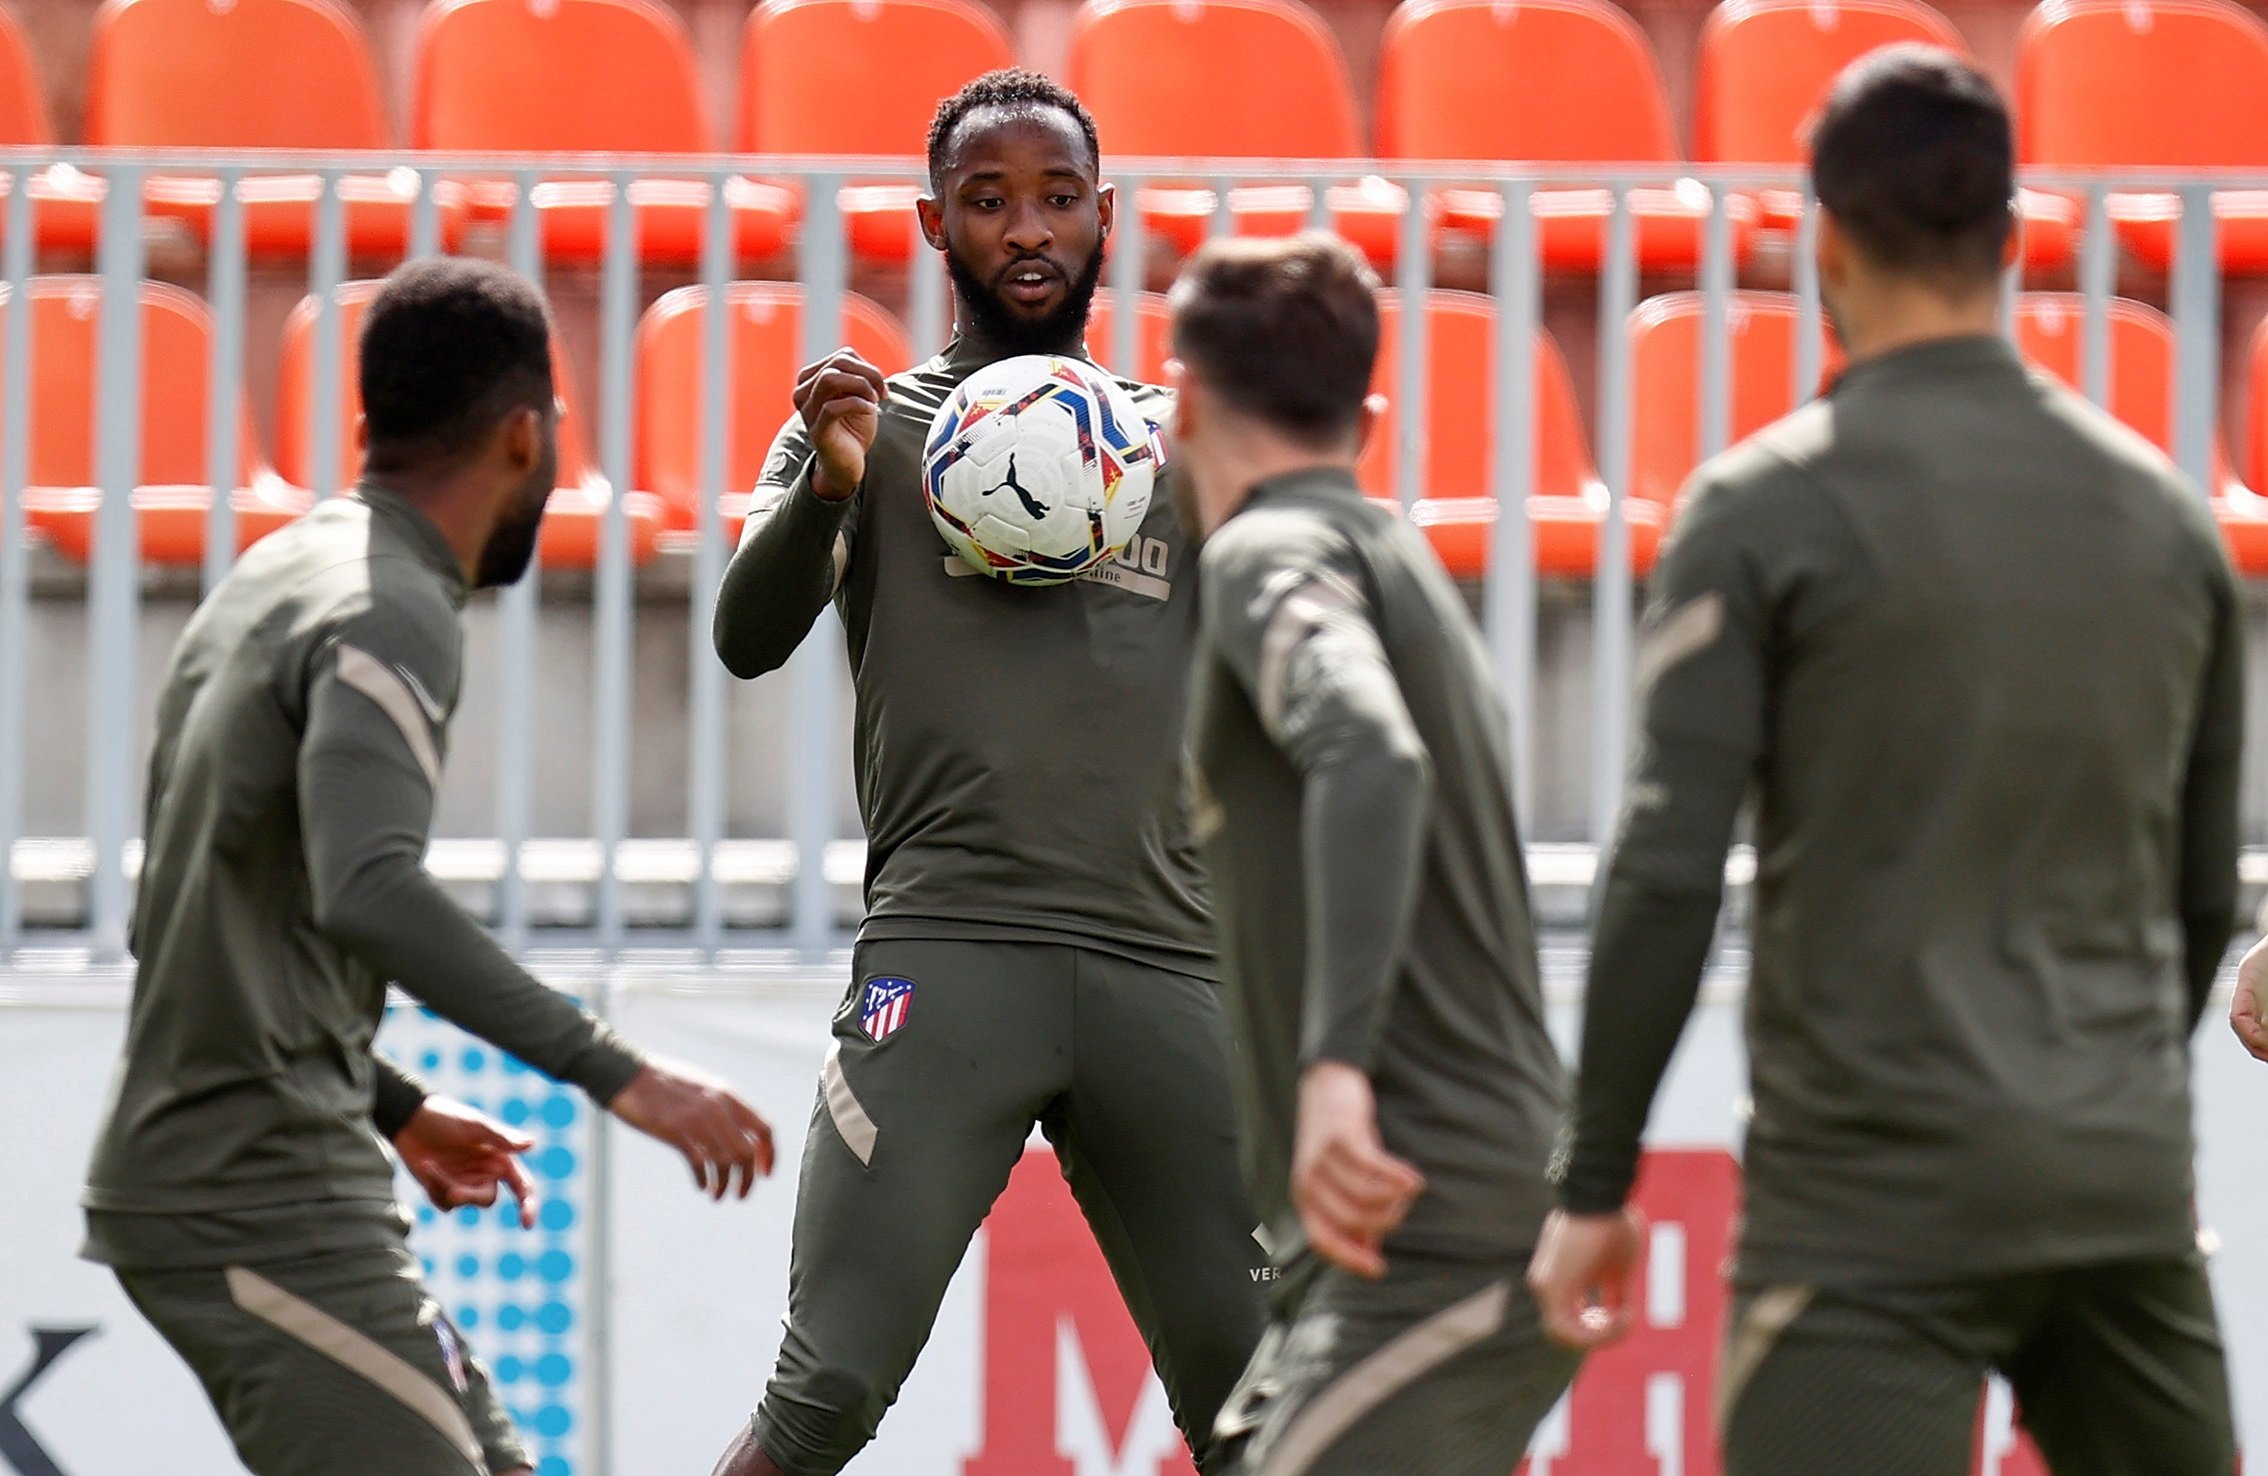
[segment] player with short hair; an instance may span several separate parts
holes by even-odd
[[[945,547],[926,509],[920,476],[932,416],[970,374],[1005,357],[1032,353],[1086,357],[1083,336],[1113,217],[1092,120],[1074,95],[1035,73],[1008,70],[979,78],[940,105],[929,139],[930,195],[917,207],[928,245],[944,254],[955,290],[957,337],[937,359],[888,380],[847,349],[805,369],[718,600],[715,646],[734,674],[749,678],[783,665],[831,599],[844,620],[856,690],[854,766],[868,838],[867,908],[801,1164],[785,1344],[763,1402],[717,1468],[728,1476],[833,1476],[870,1440],[927,1337],[948,1282],[1038,1124],[1045,1131],[1148,1344],[1180,1427],[1209,1474],[1213,1417],[1257,1341],[1265,1258],[1237,1180],[1223,1028],[1203,885],[1181,806],[1176,762],[1196,596],[1179,529],[1161,496],[1125,555],[1063,585],[1024,588],[984,577]],[[1163,415],[1161,390],[1122,381],[1152,416]]]
[[[1242,1447],[1247,1476],[1506,1476],[1571,1378],[1577,1359],[1546,1340],[1521,1276],[1549,1202],[1544,1173],[1562,1113],[1563,1070],[1546,1030],[1523,854],[1513,817],[1507,716],[1465,603],[1419,534],[1362,497],[1353,470],[1376,411],[1367,398],[1380,330],[1375,277],[1346,242],[1316,236],[1212,243],[1193,259],[1172,291],[1177,495],[1200,556],[1203,629],[1188,737],[1197,822],[1215,888],[1248,1187],[1287,1264],[1274,1322],[1219,1427]]]
[[[461,665],[460,609],[470,590],[514,582],[530,563],[557,462],[549,319],[536,289],[498,266],[443,259],[402,267],[372,300],[359,351],[367,451],[361,484],[253,547],[199,608],[174,651],[160,704],[148,785],[147,850],[131,931],[137,966],[124,1055],[85,1191],[88,1257],[112,1265],[130,1299],[197,1373],[247,1467],[261,1476],[457,1476],[525,1470],[530,1462],[479,1366],[420,1282],[380,1136],[393,1139],[438,1205],[491,1204],[508,1187],[529,1217],[529,1181],[514,1159],[531,1141],[440,1098],[372,1052],[390,980],[445,1018],[564,1081],[684,1154],[703,1188],[719,1198],[770,1170],[770,1129],[728,1090],[701,1074],[647,1058],[522,970],[422,868]]]
[[[1728,1476],[1961,1476],[1988,1371],[2010,1379],[2024,1423],[2059,1476],[2227,1476],[2234,1456],[2227,1372],[2195,1221],[2190,1045],[2234,920],[2244,649],[2237,590],[2205,499],[2146,441],[2024,363],[1998,331],[2001,275],[2014,249],[2010,118],[1986,78],[1944,50],[1901,46],[1857,62],[1835,85],[1811,141],[1821,289],[1850,361],[1826,396],[1703,467],[1657,573],[1639,669],[1643,715],[1632,787],[1596,925],[1571,1158],[1532,1276],[1555,1334],[1583,1347],[1624,1330],[1642,1226],[1627,1204],[1649,1106],[1694,1000],[1714,929],[1735,813],[1755,793],[1757,874],[1746,1021],[1753,1094],[1733,1319],[1717,1382]]]

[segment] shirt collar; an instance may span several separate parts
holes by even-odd
[[[1316,465],[1280,474],[1255,484],[1245,503],[1249,506],[1268,500],[1298,495],[1358,498],[1362,495],[1353,470],[1343,465]]]
[[[435,523],[410,501],[383,486],[365,480],[350,494],[371,508],[374,518],[393,530],[421,562],[444,580],[454,603],[461,606],[469,594],[460,561]]]
[[[1842,370],[1829,393],[1839,393],[1851,387],[1876,383],[1895,384],[1968,372],[2004,372],[2016,375],[2026,373],[2023,362],[2013,345],[1997,334],[1979,334],[1923,341],[1863,360]]]
[[[991,364],[1016,355],[995,352],[963,335],[957,333],[939,356],[937,362],[948,373],[958,378],[967,376]],[[1081,342],[1072,350],[1055,356],[1078,359],[1090,363],[1094,362],[1085,344]]]

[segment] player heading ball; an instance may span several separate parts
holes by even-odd
[[[1193,537],[1200,536],[1203,627],[1190,719],[1193,807],[1215,892],[1247,1184],[1287,1272],[1273,1323],[1218,1428],[1243,1472],[1331,1476],[1505,1476],[1569,1381],[1577,1359],[1546,1340],[1521,1276],[1548,1205],[1545,1170],[1560,1118],[1564,1073],[1545,1029],[1523,855],[1512,813],[1507,717],[1466,605],[1420,535],[1362,497],[1353,469],[1378,407],[1367,396],[1380,333],[1375,277],[1344,241],[1316,235],[1213,243],[1194,258],[1173,290],[1175,499]]]
[[[2190,1040],[2230,933],[2235,906],[2244,641],[2235,585],[2204,496],[2141,438],[2023,362],[1997,331],[2001,274],[2013,251],[2010,118],[1986,79],[1947,51],[1904,46],[1859,61],[1835,85],[1812,139],[1820,287],[1850,360],[1829,394],[1700,469],[1654,582],[1640,665],[1642,733],[1593,950],[1572,1158],[1533,1274],[1555,1332],[1581,1347],[1610,1341],[1624,1327],[1639,1226],[1626,1206],[1648,1107],[1697,994],[1737,811],[1754,796],[1758,877],[1746,1026],[1753,1092],[1734,1317],[1718,1385],[1728,1476],[1962,1476],[1986,1372],[2008,1376],[2026,1425],[2058,1476],[2226,1476],[2234,1460],[2228,1382],[2194,1216]]]

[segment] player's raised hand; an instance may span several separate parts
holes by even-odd
[[[732,1192],[745,1199],[757,1178],[770,1175],[774,1165],[772,1134],[766,1121],[719,1080],[690,1066],[650,1058],[615,1098],[609,1110],[624,1123],[678,1150],[685,1157],[700,1191],[719,1201]]]
[[[848,498],[863,481],[867,454],[878,432],[880,406],[887,394],[883,372],[847,347],[799,371],[793,402],[814,447],[813,491],[825,500]]]
[[[534,1146],[534,1139],[508,1128],[465,1104],[431,1095],[392,1139],[396,1152],[437,1209],[448,1210],[468,1206],[486,1207],[496,1204],[500,1187],[509,1190],[517,1201],[523,1229],[535,1226],[537,1197],[533,1181],[519,1157]]]
[[[2230,1020],[2232,1028],[2249,1053],[2257,1059],[2268,1061],[2268,1019],[2264,1019],[2262,997],[2268,981],[2268,939],[2264,939],[2249,950],[2239,964]]]
[[[1630,1292],[1632,1276],[1646,1241],[1646,1220],[1634,1206],[1609,1215],[1575,1215],[1556,1209],[1547,1219],[1528,1273],[1528,1284],[1537,1301],[1546,1332],[1556,1343],[1581,1352],[1608,1346],[1625,1336],[1631,1324]]]
[[[1421,1172],[1384,1148],[1377,1130],[1374,1092],[1367,1074],[1349,1064],[1325,1060],[1308,1067],[1301,1078],[1292,1175],[1292,1197],[1311,1248],[1326,1261],[1356,1275],[1374,1279],[1384,1276],[1383,1241],[1402,1221],[1425,1185]]]

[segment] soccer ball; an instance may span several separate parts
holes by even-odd
[[[937,411],[924,449],[923,480],[928,511],[947,544],[980,572],[1017,585],[1046,585],[1073,579],[1121,552],[1139,528],[1149,508],[1163,449],[1156,428],[1147,421],[1128,392],[1090,362],[1066,357],[1027,355],[1002,360],[977,371]]]

